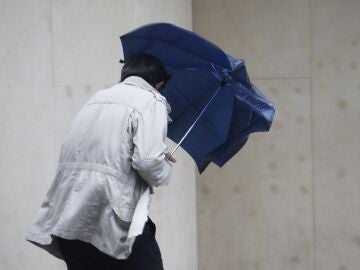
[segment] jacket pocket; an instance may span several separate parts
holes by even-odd
[[[135,209],[135,207],[133,208],[124,207],[112,205],[111,207],[115,214],[116,215],[115,218],[118,224],[125,227],[130,227],[130,226]]]

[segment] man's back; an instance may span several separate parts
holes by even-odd
[[[156,186],[167,184],[170,176],[171,166],[164,158],[164,152],[166,148],[164,142],[167,130],[167,113],[166,100],[151,87],[146,81],[139,77],[133,76],[110,88],[100,91],[87,102],[77,115],[62,146],[59,162],[55,179],[39,212],[37,219],[27,235],[29,241],[42,245],[57,257],[61,257],[55,245],[50,246],[52,234],[69,239],[77,239],[91,243],[105,253],[116,258],[124,258],[128,256],[130,251],[127,236],[129,227],[136,209],[137,204],[141,196],[149,186]]]

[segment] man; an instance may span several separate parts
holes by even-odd
[[[166,152],[165,140],[167,132],[168,115],[170,107],[160,92],[169,78],[163,65],[156,57],[145,54],[135,56],[125,63],[121,73],[121,82],[107,89],[99,91],[85,104],[76,117],[62,146],[56,176],[39,211],[35,221],[27,233],[26,240],[45,249],[58,258],[65,260],[69,270],[84,269],[163,269],[160,251],[155,238],[155,225],[148,216],[150,197],[153,187],[168,184],[171,172],[171,163],[177,161]]]

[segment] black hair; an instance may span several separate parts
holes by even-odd
[[[121,78],[120,82],[131,76],[137,76],[142,78],[149,83],[153,88],[159,82],[164,81],[164,85],[170,78],[170,75],[167,73],[165,68],[159,59],[149,54],[142,53],[133,56],[127,61],[120,60],[120,63],[125,63],[122,69],[121,74]]]

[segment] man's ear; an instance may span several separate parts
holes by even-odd
[[[161,81],[157,83],[156,82],[155,89],[159,91],[164,83],[164,81]]]

